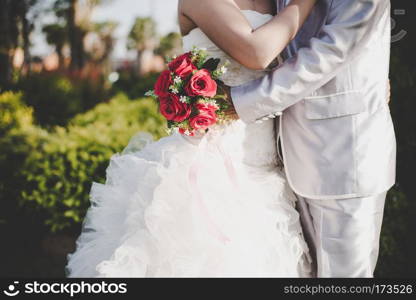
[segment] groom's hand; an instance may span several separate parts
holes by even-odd
[[[229,106],[224,112],[226,116],[230,119],[234,120],[238,120],[239,118],[234,106],[231,95],[230,87],[223,84],[219,84],[218,88],[220,89],[225,96]]]

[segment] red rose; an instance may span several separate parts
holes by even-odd
[[[180,102],[178,96],[170,93],[165,96],[159,97],[160,110],[161,114],[168,120],[177,122],[181,122],[187,119],[191,113],[191,107],[189,104]]]
[[[173,82],[171,76],[170,71],[166,70],[167,71],[162,72],[160,76],[158,78],[155,84],[154,88],[155,94],[159,96],[160,97],[167,96],[169,92],[169,88],[172,84]]]
[[[191,58],[191,53],[186,53],[178,57],[168,64],[169,69],[177,75],[182,78],[185,78],[192,74],[193,70],[197,70],[196,66],[192,63]]]
[[[191,78],[185,88],[186,93],[190,96],[194,96],[213,97],[216,95],[217,89],[217,83],[212,79],[209,70],[203,69],[196,72]]]
[[[203,103],[199,103],[195,106],[199,111],[198,115],[197,115],[190,119],[190,126],[196,130],[204,130],[213,125],[217,122],[217,117],[215,112],[218,108],[215,105]]]

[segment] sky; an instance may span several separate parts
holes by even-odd
[[[104,21],[114,21],[119,24],[115,36],[117,40],[115,49],[113,55],[114,58],[121,59],[128,57],[128,53],[126,49],[126,44],[127,36],[134,22],[135,18],[139,16],[143,17],[152,16],[157,23],[159,35],[163,35],[173,31],[178,31],[177,20],[177,0],[106,0],[103,4],[97,7],[94,12],[92,17],[93,21],[99,22]],[[54,50],[46,44],[43,36],[37,31],[34,37],[34,42],[33,53],[37,55],[46,55]],[[52,17],[45,17],[42,23],[54,22]]]

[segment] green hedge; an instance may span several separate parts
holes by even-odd
[[[165,131],[165,124],[164,120],[157,111],[157,105],[150,99],[145,99],[132,101],[120,94],[108,103],[100,104],[87,113],[79,115],[72,120],[66,128],[56,127],[49,132],[29,124],[25,130],[17,130],[12,134],[7,134],[0,143],[3,148],[12,149],[0,163],[2,169],[8,170],[12,167],[17,172],[4,181],[11,184],[10,188],[4,187],[0,196],[3,200],[15,198],[27,208],[46,216],[45,222],[54,231],[58,231],[80,223],[89,205],[89,193],[92,181],[103,182],[110,157],[123,149],[134,134],[140,131],[148,132],[156,138],[163,136]],[[21,95],[11,94],[10,102],[14,104]],[[30,114],[31,110],[22,106],[23,110]],[[8,116],[3,123],[8,127]]]
[[[403,193],[403,191],[397,186],[389,191],[386,201],[383,223],[380,242],[380,254],[375,275],[378,277],[411,277],[414,271],[405,267],[407,264],[412,262],[414,254],[411,250],[413,242],[409,237],[411,230],[411,226],[410,221],[413,220],[416,212],[413,201]]]
[[[107,87],[103,78],[92,79],[58,73],[35,73],[20,79],[16,85],[16,89],[23,92],[23,101],[29,106],[34,107],[34,111],[36,122],[45,127],[56,125],[65,126],[76,114],[84,112],[92,108],[97,104],[108,100],[109,96],[109,87]]]
[[[126,93],[130,98],[134,98],[143,97],[145,93],[149,90],[153,89],[154,84],[159,76],[159,73],[150,73],[143,76],[137,76],[134,72],[126,70],[127,71],[121,71],[119,80],[114,83],[113,87],[113,91]]]
[[[22,101],[22,93],[4,92],[6,93],[0,94],[0,139],[6,135],[11,131],[20,130],[29,126],[32,126],[33,122],[33,109],[24,105]]]
[[[46,137],[48,133],[42,129],[33,125],[33,109],[25,105],[22,100],[22,93],[17,93],[7,92],[0,95],[0,171],[0,224],[7,223],[12,219],[16,218],[16,214],[19,209],[20,192],[22,188],[26,183],[21,172],[29,155],[35,151],[40,140]]]

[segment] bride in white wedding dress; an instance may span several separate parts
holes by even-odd
[[[310,260],[307,247],[302,234],[298,213],[295,209],[296,198],[290,189],[279,165],[276,143],[275,121],[270,119],[259,124],[245,124],[239,120],[208,132],[205,136],[189,137],[175,133],[156,142],[143,143],[143,135],[135,136],[123,153],[113,155],[107,171],[106,184],[93,183],[90,194],[91,204],[83,224],[83,230],[77,241],[76,251],[68,256],[67,273],[68,277],[308,277],[310,273]],[[230,87],[264,76],[265,71],[253,71],[238,63],[215,45],[200,28],[195,28],[183,37],[184,51],[189,51],[194,46],[207,49],[210,56],[230,61],[227,72],[222,79]],[[254,30],[275,18],[271,15],[251,10],[241,10],[241,13]],[[139,149],[134,146],[138,144],[143,144]]]

